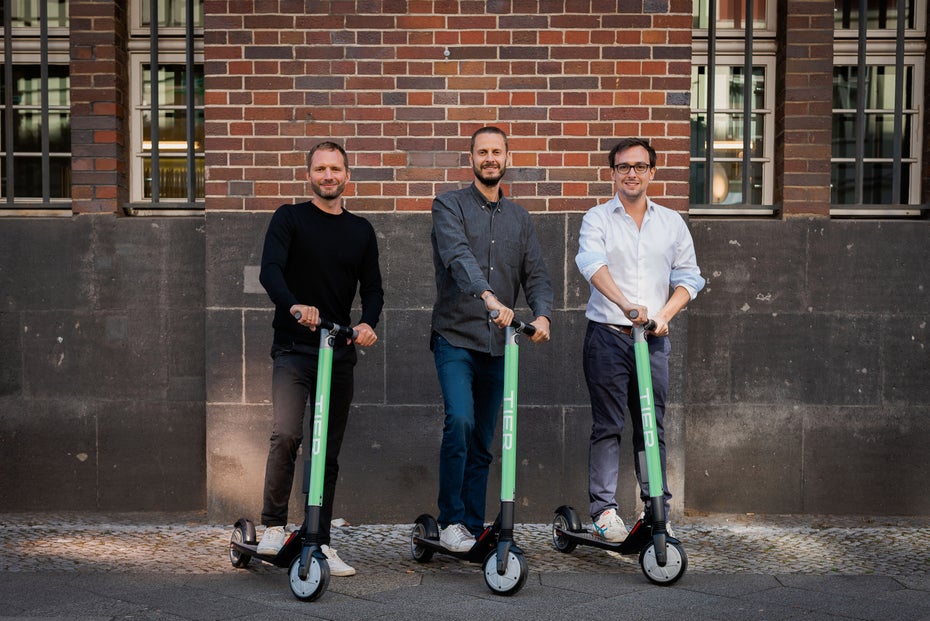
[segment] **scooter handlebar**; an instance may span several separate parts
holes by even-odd
[[[537,329],[531,324],[523,322],[514,318],[511,322],[510,327],[514,328],[518,333],[522,333],[528,336],[533,336]],[[496,309],[489,312],[490,319],[496,318],[500,314]]]
[[[654,330],[657,325],[655,321],[650,319],[642,326],[644,330],[649,331]],[[638,318],[638,311],[634,309],[629,312],[629,317],[633,319]]]
[[[355,340],[358,336],[358,332],[354,329],[348,326],[342,326],[321,317],[318,326],[321,328],[326,330],[335,335]],[[294,317],[298,320],[300,320],[302,316],[299,311],[294,314]]]

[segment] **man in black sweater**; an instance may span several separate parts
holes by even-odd
[[[329,545],[334,495],[338,472],[338,459],[353,395],[356,344],[367,348],[378,340],[374,330],[384,303],[376,237],[370,222],[346,211],[341,198],[350,177],[347,154],[341,146],[329,141],[314,146],[307,155],[309,183],[314,197],[308,202],[282,205],[274,212],[265,237],[260,280],[275,306],[272,383],[274,421],[267,460],[261,523],[267,527],[257,549],[260,554],[276,554],[286,539],[287,510],[308,397],[315,396],[319,338],[317,327],[322,317],[341,325],[351,325],[351,306],[358,291],[362,310],[354,343],[338,339],[334,347],[324,485],[319,541],[333,576],[354,576],[355,570],[339,558]]]

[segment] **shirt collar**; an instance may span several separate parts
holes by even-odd
[[[473,182],[470,186],[473,197],[474,196],[481,206],[488,206],[490,203],[483,193],[481,193],[476,186],[476,182]],[[498,196],[497,201],[498,206],[504,197],[503,191],[499,186],[498,191]]]
[[[611,212],[619,212],[623,214],[627,213],[617,194],[614,194],[608,203]],[[655,204],[647,195],[647,206],[646,213],[654,212]]]

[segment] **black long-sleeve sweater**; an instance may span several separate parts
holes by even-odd
[[[338,216],[319,210],[311,201],[283,205],[276,210],[269,224],[264,243],[260,280],[276,308],[273,323],[275,344],[287,346],[295,342],[317,347],[319,343],[319,335],[298,324],[289,312],[294,303],[318,307],[322,317],[343,325],[351,325],[351,307],[358,291],[362,310],[360,322],[376,328],[384,302],[376,236],[372,226],[366,219],[343,210]]]

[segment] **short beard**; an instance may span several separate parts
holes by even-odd
[[[476,180],[486,187],[492,188],[501,182],[508,168],[504,167],[499,169],[500,175],[496,178],[492,180],[484,177],[481,169],[473,166],[473,170]]]
[[[316,195],[328,200],[332,200],[339,197],[345,191],[346,184],[340,184],[333,190],[327,190],[325,194],[322,187],[311,182],[311,189]]]

